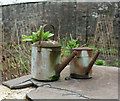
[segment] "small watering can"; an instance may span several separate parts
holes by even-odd
[[[60,73],[67,65],[77,54],[76,50],[75,52],[74,50],[69,57],[63,62],[61,64],[61,46],[59,42],[57,41],[43,41],[39,40],[41,41],[33,44],[32,45],[32,51],[31,68],[32,78],[37,79],[35,80],[46,81],[54,81],[59,79],[60,75]],[[49,25],[44,25],[46,26],[43,26],[43,28],[44,28]],[[54,27],[55,26],[51,25],[54,30]],[[42,39],[41,37],[43,36],[40,36],[40,39]],[[42,35],[41,33],[40,35]]]
[[[71,52],[76,51],[77,51],[77,55],[76,56],[70,63],[70,76],[71,78],[82,79],[87,79],[92,78],[92,67],[94,63],[99,55],[100,52],[97,52],[93,58],[93,49],[92,48],[84,47],[80,47],[78,48],[73,48],[71,51]]]

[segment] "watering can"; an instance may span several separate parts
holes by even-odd
[[[33,44],[32,45],[32,51],[31,66],[31,70],[32,78],[40,81],[54,81],[59,79],[61,71],[65,68],[70,61],[77,55],[77,52],[75,51],[72,52],[70,56],[68,56],[68,58],[63,62],[61,62],[61,46],[59,42],[57,41],[43,41],[41,40],[42,38],[42,34],[40,34],[40,40],[40,41]],[[43,28],[44,28],[49,25],[44,25]],[[55,26],[51,25],[54,30],[54,27]]]
[[[80,79],[88,79],[92,78],[92,69],[93,65],[100,53],[99,50],[93,57],[93,49],[92,48],[84,47],[81,47],[77,48],[73,48],[71,51],[71,52],[76,51],[77,51],[77,55],[75,57],[70,63],[70,76],[71,78]]]

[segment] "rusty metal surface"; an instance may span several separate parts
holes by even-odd
[[[93,55],[91,49],[90,51],[86,50],[83,49],[87,49],[86,48],[82,48],[83,50],[77,50],[78,53],[76,57],[71,61],[70,66],[70,71],[71,77],[76,78],[91,78],[92,76],[92,70],[89,69],[89,73],[90,72],[87,76],[86,74],[86,70],[87,70],[89,65],[91,61],[92,55]]]
[[[41,42],[40,47],[36,45],[39,45],[39,42],[32,45],[32,52],[31,67],[31,71],[34,79],[47,81],[58,80],[60,75],[60,73],[67,65],[77,54],[76,50],[75,52],[74,50],[69,57],[64,61],[61,64],[61,47],[58,42],[57,44],[56,42],[54,43],[47,41],[41,41]],[[41,47],[43,44],[44,48],[42,47]]]
[[[86,47],[77,47],[79,48],[74,48],[71,50],[88,50],[86,51],[94,50],[92,48]]]
[[[56,70],[58,67],[58,66],[61,62],[61,57],[60,53],[61,55],[61,50],[59,49],[58,51],[54,51],[54,49],[52,48],[41,48],[41,52],[38,52],[38,47],[34,47],[33,45],[32,50],[32,60],[30,61],[32,61],[31,65],[32,63],[31,69],[32,75],[34,79],[41,80],[51,80],[49,81],[56,79],[56,80],[59,79],[59,74],[58,74]],[[54,77],[57,76],[58,76],[58,77]]]
[[[92,76],[92,67],[94,63],[99,55],[99,52],[96,53],[94,57],[93,54],[93,49],[88,47],[77,47],[79,48],[74,48],[70,51],[76,50],[78,52],[75,58],[71,61],[70,66],[70,76],[73,78],[91,78]]]
[[[73,60],[74,58],[77,54],[79,52],[75,51],[74,51],[70,54],[72,55],[70,55],[59,65],[58,70],[59,73],[68,65],[71,60],[72,62],[72,58]]]
[[[61,47],[57,47],[45,48],[41,48],[40,47],[41,51],[39,51],[39,47],[33,46],[32,47],[32,55],[31,70],[33,78],[39,80],[49,81],[54,80],[58,80],[60,75],[60,73],[68,64],[77,54],[76,50],[75,52],[74,50],[69,57],[64,61],[61,64]]]
[[[45,48],[51,48],[54,47],[52,48],[57,47],[61,47],[61,44],[56,41],[41,41],[41,43],[37,42],[32,44],[32,46]]]
[[[88,75],[93,65],[100,53],[101,52],[97,52],[93,58],[91,60],[85,73],[85,75]]]
[[[52,24],[44,24],[41,28],[39,38],[40,38],[39,43],[40,46],[44,47],[46,47],[46,44],[47,46],[48,48],[49,45],[50,43],[48,41],[47,43],[49,43],[48,46],[46,43],[47,42],[44,42],[42,37],[42,33],[48,31],[51,33],[54,33],[54,36],[51,36],[54,38],[51,40],[56,40],[52,43],[54,44],[59,43],[60,45],[59,41],[60,43],[59,37],[55,32],[55,26]],[[52,31],[51,29],[52,27]],[[42,45],[40,44],[42,43]],[[45,44],[45,46],[43,45]],[[50,39],[51,39],[51,38],[50,37]],[[46,41],[47,41],[47,40],[46,39]],[[55,43],[55,41],[56,41],[56,42]],[[42,42],[42,41],[43,41],[43,42]]]

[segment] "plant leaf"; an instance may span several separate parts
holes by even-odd
[[[32,41],[34,39],[24,39],[27,41]]]
[[[36,32],[32,32],[33,35],[36,35],[38,33]]]

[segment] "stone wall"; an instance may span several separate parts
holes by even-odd
[[[0,7],[0,42],[2,42],[2,7]]]
[[[120,62],[120,1],[119,3],[118,6],[119,4],[118,13],[117,20],[118,24],[117,29],[118,27],[118,51],[119,49],[118,54],[118,59]],[[119,66],[120,68],[120,64],[119,62]]]
[[[1,47],[2,41],[2,7],[0,7],[0,45]],[[2,49],[0,48],[0,63],[2,58],[2,56],[1,58],[2,54]]]
[[[75,8],[74,3],[49,3],[43,2],[45,3],[32,3],[16,5],[3,6],[3,22],[5,27],[4,32],[5,32],[6,40],[8,40],[10,39],[10,35],[14,38],[23,34],[31,34],[32,31],[36,31],[39,27],[41,24],[45,23],[52,24],[56,26],[56,33],[58,33],[63,36],[67,35],[66,34],[66,33],[71,34],[76,33],[76,12]]]
[[[2,8],[2,16],[3,28],[2,30],[5,35],[5,42],[9,42],[11,39],[19,42],[21,39],[21,35],[24,34],[30,35],[32,31],[36,31],[38,30],[40,25],[45,23],[54,25],[56,30],[55,31],[55,35],[60,34],[61,39],[65,38],[70,36],[70,34],[75,38],[76,38],[83,43],[89,42],[91,44],[96,43],[93,41],[95,38],[95,36],[102,38],[103,36],[103,44],[102,42],[100,47],[100,44],[99,47],[107,48],[108,49],[117,49],[118,47],[118,35],[119,31],[118,25],[118,21],[116,17],[118,8],[118,3],[112,3],[108,2],[104,3],[90,2],[35,2],[33,3],[25,3],[9,5],[5,5],[1,6]],[[97,33],[95,33],[96,29],[96,26],[99,19],[101,20],[101,17],[106,17],[105,21],[106,19],[107,21],[107,17],[111,19],[113,24],[113,32],[110,32],[110,38],[107,38],[106,34],[105,32],[106,35],[101,36]],[[111,45],[104,45],[106,44],[110,43],[109,44]],[[108,55],[110,54],[108,53],[104,53]]]
[[[113,2],[112,4],[106,3],[107,4],[99,3],[95,3],[71,2],[66,2],[68,3],[62,2],[40,2],[36,3],[30,3],[18,4],[12,5],[2,6],[2,11],[3,11],[2,15],[3,19],[2,18],[4,29],[6,42],[7,41],[11,38],[12,35],[12,38],[17,39],[23,34],[31,34],[32,31],[36,31],[39,27],[41,24],[46,23],[55,25],[56,29],[56,34],[58,34],[59,33],[61,37],[69,36],[69,34],[72,34],[73,37],[78,38],[82,41],[85,42],[89,39],[88,35],[93,35],[95,31],[97,16],[99,16],[100,11],[99,10],[101,6],[107,5],[108,9],[109,9],[108,12],[104,12],[110,15],[110,17],[114,18],[115,10],[115,5]]]
[[[1,47],[2,39],[2,8],[0,6],[0,45]],[[2,58],[2,49],[0,47],[0,69],[2,66],[1,62]],[[2,74],[0,70],[0,85],[2,81]]]

